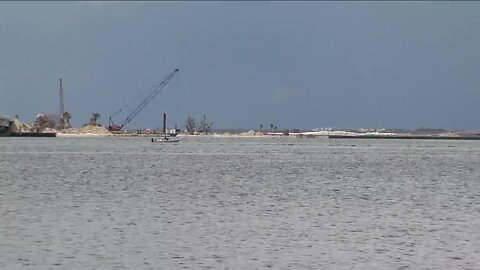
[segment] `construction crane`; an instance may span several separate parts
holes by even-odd
[[[178,68],[166,76],[167,77],[156,86],[154,88],[132,111],[120,124],[114,124],[112,118],[122,111],[126,106],[123,107],[118,111],[109,117],[109,123],[108,130],[111,131],[116,132],[120,131],[123,127],[129,123],[142,111],[155,96],[164,89],[164,88],[179,70]]]

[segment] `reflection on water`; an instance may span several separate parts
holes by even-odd
[[[146,138],[1,138],[0,207],[0,269],[11,269],[295,269],[480,269],[480,232],[480,142],[459,141],[343,140],[283,138],[219,138],[189,137],[177,145],[153,144]]]

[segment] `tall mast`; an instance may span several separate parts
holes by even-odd
[[[64,129],[65,128],[64,117],[64,104],[63,89],[63,85],[61,77],[60,79],[60,119],[60,126],[59,124],[60,129]]]
[[[163,113],[163,132],[165,139],[166,137],[166,113]]]

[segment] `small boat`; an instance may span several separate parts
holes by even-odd
[[[177,143],[181,141],[181,139],[170,135],[168,136],[167,137],[166,126],[166,113],[164,113],[163,116],[163,131],[164,137],[162,138],[151,138],[151,142],[171,143]]]

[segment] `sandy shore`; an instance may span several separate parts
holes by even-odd
[[[112,134],[106,134],[88,133],[76,133],[78,134],[72,133],[62,133],[58,132],[57,135],[57,137],[110,137],[114,135]]]

